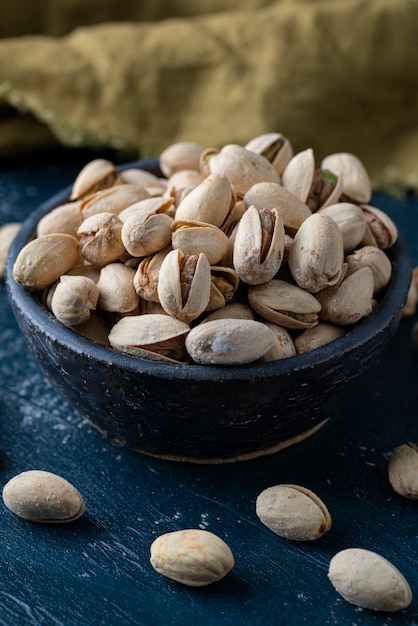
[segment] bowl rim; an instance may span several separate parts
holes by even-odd
[[[364,346],[378,334],[384,332],[397,316],[400,318],[409,289],[412,266],[409,250],[405,239],[400,231],[395,245],[386,251],[392,263],[392,274],[389,284],[377,310],[348,330],[347,334],[331,343],[306,353],[267,363],[257,362],[241,365],[227,366],[217,365],[181,364],[147,359],[127,354],[99,344],[78,334],[57,321],[42,304],[35,292],[31,292],[20,285],[13,279],[12,270],[15,259],[23,246],[34,237],[37,223],[42,216],[69,199],[72,185],[68,185],[53,195],[27,216],[10,247],[6,264],[5,280],[11,306],[17,318],[19,314],[27,317],[31,324],[37,327],[54,343],[59,343],[76,356],[84,356],[103,363],[108,367],[116,367],[143,375],[150,375],[158,378],[215,382],[234,380],[242,382],[254,382],[259,379],[274,378],[283,375],[289,376],[319,367],[329,366]],[[118,166],[119,171],[134,168],[144,169],[159,174],[159,159],[141,159]]]

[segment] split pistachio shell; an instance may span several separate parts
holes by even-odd
[[[224,223],[235,203],[235,198],[228,177],[220,173],[218,174],[211,174],[196,187],[189,192],[180,203],[177,208],[175,216],[175,220],[186,221],[193,221],[209,223],[219,227]]]
[[[122,240],[121,235],[123,223],[115,214],[104,212],[92,216],[85,219],[80,226],[77,233],[80,237],[80,247],[83,257],[93,265],[97,267],[102,267],[109,263],[117,260],[126,253]]]
[[[260,285],[251,286],[248,291],[248,297],[251,307],[263,318],[286,328],[308,328],[318,324],[318,315],[321,310],[321,306],[316,297],[295,285],[278,279],[273,279],[267,283]]]
[[[173,249],[169,246],[154,254],[148,256],[141,261],[136,271],[134,279],[134,286],[138,295],[148,301],[159,303],[158,290],[158,279],[162,263],[168,253]]]
[[[57,523],[71,522],[83,514],[85,507],[82,497],[76,488],[65,479],[55,474],[40,470],[29,470],[15,476],[7,482],[3,489],[3,499],[7,508],[19,517],[32,522]]]
[[[292,275],[298,286],[312,293],[316,293],[328,286],[336,284],[340,279],[343,271],[344,251],[342,234],[336,222],[330,217],[321,213],[315,213],[305,220],[295,235],[289,254],[288,264]]]
[[[393,612],[408,607],[412,600],[412,592],[406,579],[395,566],[379,554],[368,550],[357,548],[348,548],[337,553],[331,560],[329,566],[328,576],[336,591],[348,602],[356,606],[377,611]]]
[[[345,253],[352,251],[361,243],[364,237],[366,229],[366,223],[362,209],[356,205],[346,202],[342,202],[319,209],[318,214],[329,215],[337,224],[342,234],[344,249]]]
[[[144,189],[132,184],[126,184],[102,190],[97,192],[80,202],[80,209],[83,219],[85,219],[96,214],[106,212],[118,215],[129,206],[133,204],[149,197],[149,193]]]
[[[189,255],[197,255],[201,253],[205,254],[210,264],[215,265],[219,263],[227,253],[230,245],[229,239],[222,230],[211,224],[202,222],[175,220],[172,226],[172,247],[175,249],[181,249],[184,254]]]
[[[180,362],[184,360],[185,354],[184,344],[186,335],[190,332],[190,328],[186,323],[167,315],[157,313],[137,316],[127,316],[118,321],[112,328],[109,335],[109,342],[114,349],[136,356],[152,360],[159,360]]]
[[[266,326],[272,331],[274,338],[274,344],[262,357],[263,362],[271,362],[291,357],[296,355],[296,350],[294,342],[288,330],[285,328],[271,322],[266,322]]]
[[[170,145],[161,152],[159,160],[160,168],[163,174],[168,178],[178,171],[185,170],[193,170],[200,171],[200,157],[205,148],[196,142],[182,141]]]
[[[389,258],[383,250],[374,246],[364,246],[354,251],[349,255],[345,259],[350,273],[366,266],[370,267],[373,273],[374,283],[374,295],[378,294],[383,289],[387,286],[392,274],[392,265]]]
[[[79,173],[76,178],[73,185],[70,200],[77,200],[87,196],[99,190],[111,187],[118,181],[118,174],[113,163],[105,159],[94,159],[85,165]]]
[[[9,222],[0,227],[0,278],[3,278],[5,274],[5,270],[6,262],[9,250],[12,243],[21,226],[21,222]]]
[[[78,263],[79,259],[79,244],[77,239],[70,235],[58,233],[39,237],[26,244],[19,253],[15,261],[13,268],[13,278],[21,285],[31,290],[41,290],[53,284],[61,275],[65,273]]]
[[[272,163],[279,175],[281,175],[293,155],[293,149],[291,143],[282,133],[270,132],[255,137],[246,144],[245,148],[263,156]]]
[[[227,144],[217,153],[210,157],[209,164],[210,173],[221,173],[226,175],[229,179],[239,197],[243,197],[253,184],[264,181],[280,182],[280,177],[273,165],[264,157],[241,146],[234,144]]]
[[[340,326],[324,322],[320,322],[317,326],[305,330],[296,337],[294,341],[297,353],[300,354],[308,352],[320,347],[326,345],[339,338],[345,336],[345,330]]]
[[[185,529],[164,534],[158,537],[152,544],[150,549],[151,555],[150,561],[153,568],[162,575],[183,584],[194,587],[209,585],[223,578],[234,567],[234,558],[230,549],[222,539],[209,531],[198,529]]]
[[[307,488],[292,484],[280,484],[264,490],[256,499],[256,513],[262,523],[279,536],[290,540],[301,541],[311,541],[317,539],[330,530],[332,522],[328,509],[318,496]]]
[[[396,447],[392,453],[388,465],[388,474],[390,483],[395,492],[406,498],[413,499],[418,499],[418,446],[413,443],[407,443]]]
[[[100,269],[100,276],[97,285],[99,296],[99,306],[101,310],[113,312],[127,313],[135,310],[139,303],[139,297],[135,289],[134,284],[135,270],[121,263],[111,263]]]
[[[141,215],[144,221],[149,216],[160,214],[164,214],[173,217],[174,213],[173,198],[160,196],[161,197],[154,197],[146,198],[137,202],[135,202],[124,209],[118,214],[119,219],[124,222],[133,214]]]
[[[192,255],[185,254],[180,250],[175,249],[167,254],[161,264],[157,287],[159,302],[168,314],[187,323],[197,318],[206,308],[210,300],[211,280],[211,270],[208,260],[204,254]]]
[[[393,246],[397,240],[398,234],[398,230],[392,219],[382,210],[369,205],[362,205],[361,208],[362,208],[367,225],[377,246],[382,249],[387,249]]]
[[[164,213],[158,213],[145,215],[139,210],[132,213],[123,223],[121,234],[122,241],[125,248],[129,254],[135,257],[142,257],[150,255],[160,251],[169,245],[171,241],[171,231],[173,220],[170,216]]]
[[[90,317],[91,310],[96,310],[99,294],[99,290],[95,282],[89,278],[84,276],[78,276],[62,275],[53,293],[51,301],[51,310],[55,317],[63,324],[67,326],[72,326],[80,324],[87,321]]]
[[[297,231],[305,219],[311,215],[310,209],[294,194],[284,187],[274,182],[260,182],[252,186],[244,196],[243,200],[247,210],[251,205],[255,205],[258,209],[265,208],[271,209],[275,208],[282,218],[286,230],[293,234]]]
[[[222,308],[231,301],[232,301],[239,286],[239,276],[232,268],[220,266],[211,266],[211,275],[210,298],[206,310],[211,311]]]
[[[340,284],[332,287],[327,288],[318,293],[317,297],[322,307],[320,315],[321,319],[342,326],[353,324],[372,312],[374,283],[372,270],[368,267],[363,267],[351,274],[348,274]]]
[[[77,231],[82,221],[80,202],[70,202],[57,207],[42,217],[37,224],[37,237],[53,233],[62,233],[71,235],[75,237],[77,236]]]
[[[329,170],[342,177],[342,195],[349,200],[358,203],[369,203],[372,193],[370,180],[366,169],[361,161],[358,157],[350,153],[344,152],[329,155],[322,160],[321,168]]]
[[[186,339],[186,350],[195,362],[204,365],[236,365],[248,363],[256,360],[263,356],[274,343],[274,336],[270,329],[264,324],[253,320],[237,319],[219,319],[196,326],[192,329]]]
[[[284,230],[283,221],[276,209],[258,209],[252,205],[244,214],[239,223],[235,237],[233,252],[233,261],[234,269],[243,282],[252,285],[264,283],[272,279],[278,271],[282,261],[284,250]]]

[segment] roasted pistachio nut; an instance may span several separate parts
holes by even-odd
[[[418,446],[412,442],[398,446],[394,449],[390,457],[388,465],[388,473],[389,481],[393,489],[400,495],[406,498],[413,499],[418,499]]]
[[[254,320],[254,312],[249,306],[244,303],[238,302],[232,302],[216,310],[199,323],[202,324],[211,321],[219,319],[243,319]]]
[[[172,250],[171,245],[154,254],[148,256],[141,260],[136,271],[134,279],[134,286],[138,295],[148,301],[159,303],[158,290],[158,278],[162,262],[167,255]]]
[[[14,263],[12,273],[16,282],[31,290],[41,290],[51,285],[62,275],[79,263],[79,240],[70,235],[58,233],[37,237],[24,246],[19,253]]]
[[[282,261],[284,250],[284,230],[283,221],[276,209],[258,209],[254,206],[250,206],[242,217],[238,225],[233,248],[233,261],[234,269],[243,282],[252,285],[264,283],[272,279],[278,271]]]
[[[344,252],[347,253],[355,249],[362,241],[364,237],[366,229],[366,223],[362,209],[354,204],[346,202],[340,202],[320,209],[317,213],[327,215],[337,223],[342,235],[344,247]]]
[[[174,173],[168,178],[167,183],[166,194],[171,195],[181,190],[186,189],[193,188],[199,185],[204,179],[203,175],[199,172],[195,170],[187,169],[185,170],[181,170]]]
[[[84,220],[76,233],[80,236],[80,249],[83,257],[93,265],[97,267],[102,267],[122,257],[126,251],[121,236],[123,222],[115,215],[108,212],[103,212],[91,216]]]
[[[246,149],[257,153],[263,156],[273,164],[273,165],[280,176],[293,155],[293,148],[289,140],[283,134],[274,132],[269,132],[255,137],[248,142],[245,146]]]
[[[163,213],[159,214],[143,215],[142,211],[136,211],[131,214],[123,223],[121,234],[122,241],[125,248],[129,254],[135,257],[142,257],[150,255],[160,251],[169,245],[171,241],[171,228],[174,220],[168,215]]]
[[[190,330],[187,324],[170,316],[156,313],[144,315],[124,317],[113,326],[109,334],[109,343],[115,349],[136,356],[153,360],[159,360],[181,362],[185,359],[185,339]]]
[[[219,228],[209,223],[190,221],[175,220],[172,226],[172,247],[175,249],[181,249],[184,254],[189,255],[197,255],[201,253],[205,254],[210,264],[215,265],[219,263],[228,252],[230,245],[230,241],[224,232]]]
[[[306,291],[291,283],[273,278],[271,281],[260,285],[251,286],[248,291],[248,299],[251,306],[260,316],[267,320],[287,328],[308,328],[318,324],[318,315],[321,310],[321,305],[316,297]]]
[[[343,270],[344,254],[344,248],[342,234],[336,222],[330,217],[321,213],[315,213],[305,220],[295,235],[289,254],[288,264],[292,275],[298,286],[312,293],[316,293],[328,286],[335,285],[341,278]]]
[[[6,262],[9,250],[12,243],[21,226],[21,222],[9,222],[0,227],[0,278],[3,278],[5,274],[5,270]]]
[[[274,338],[274,345],[263,355],[262,360],[265,362],[271,362],[291,357],[296,355],[296,350],[294,342],[288,330],[285,328],[271,322],[266,322],[266,326],[273,332]]]
[[[84,166],[78,174],[73,184],[70,200],[77,200],[87,196],[99,190],[111,187],[118,182],[118,174],[114,164],[108,160],[99,158],[91,161]]]
[[[165,179],[159,177],[152,173],[140,168],[129,168],[120,172],[120,178],[123,184],[129,184],[144,188],[150,196],[160,195],[164,193],[168,184]]]
[[[337,553],[331,560],[329,566],[328,576],[336,591],[348,602],[356,606],[377,611],[393,612],[408,607],[413,599],[411,589],[406,579],[395,566],[382,556],[374,552],[358,548],[348,548]]]
[[[321,168],[331,171],[342,177],[342,186],[341,190],[343,198],[358,203],[369,203],[372,194],[370,178],[363,164],[359,158],[351,153],[343,152],[329,155],[322,160]]]
[[[109,329],[106,323],[102,318],[95,314],[91,314],[88,320],[86,321],[71,327],[74,332],[98,344],[108,347],[109,343],[108,337],[109,333]]]
[[[397,227],[391,218],[382,210],[369,205],[361,205],[369,231],[370,230],[375,243],[380,249],[387,249],[393,246],[397,240],[398,236],[398,231]]]
[[[222,539],[209,531],[198,529],[185,529],[164,534],[158,537],[152,544],[150,550],[151,556],[150,561],[153,568],[162,575],[183,584],[194,587],[209,585],[223,578],[234,567],[234,558],[230,549]]]
[[[279,536],[290,540],[301,541],[311,541],[317,539],[330,530],[332,523],[331,517],[327,508],[320,498],[310,490],[302,486],[291,484],[281,484],[268,488],[260,493],[256,501],[256,513],[262,523]]]
[[[38,222],[36,231],[37,237],[53,233],[65,233],[77,237],[77,231],[82,222],[81,207],[80,202],[69,202],[57,207],[42,217]]]
[[[83,219],[99,213],[107,212],[119,215],[125,209],[133,204],[149,198],[150,194],[144,189],[132,184],[124,184],[119,186],[99,191],[80,202],[80,210]]]
[[[193,327],[186,339],[186,349],[194,362],[204,365],[238,365],[252,362],[260,358],[270,349],[274,342],[273,332],[264,324],[257,321],[242,319],[218,319]]]
[[[216,154],[210,157],[209,164],[210,173],[221,173],[228,177],[236,192],[238,197],[243,197],[253,184],[264,181],[280,182],[280,177],[273,165],[265,157],[236,144],[227,144]]]
[[[387,286],[392,274],[392,265],[390,259],[384,251],[374,246],[363,246],[354,251],[350,254],[346,256],[345,260],[347,264],[347,271],[350,273],[365,266],[370,267],[373,273],[374,283],[374,295],[378,294],[383,289]]]
[[[210,300],[211,280],[211,270],[208,260],[204,254],[185,254],[180,250],[175,249],[168,253],[162,261],[159,274],[157,288],[159,302],[169,315],[188,323],[197,318],[206,308]]]
[[[372,312],[373,300],[374,282],[372,270],[368,267],[363,267],[353,273],[346,276],[342,282],[335,286],[326,288],[317,294],[317,298],[322,307],[320,318],[324,321],[343,326],[350,325],[355,323]]]
[[[134,279],[136,272],[133,268],[128,267],[122,263],[115,262],[102,267],[97,285],[99,296],[98,302],[100,309],[112,312],[126,313],[134,311],[139,303],[139,297],[135,289],[134,283]]]
[[[95,282],[91,279],[84,276],[78,276],[62,275],[53,293],[51,301],[51,310],[55,317],[63,324],[67,326],[74,326],[87,321],[90,317],[91,311],[96,309],[99,296],[99,290]]]
[[[181,201],[176,210],[175,219],[182,221],[193,221],[209,223],[219,227],[224,223],[234,206],[236,199],[229,180],[226,175],[221,173],[217,174],[211,174],[196,187],[191,190]]]
[[[163,174],[168,178],[177,171],[186,170],[193,170],[200,171],[200,157],[205,148],[196,142],[186,141],[180,141],[168,146],[161,152],[159,160],[160,168]]]
[[[10,479],[3,488],[3,501],[7,508],[19,517],[32,522],[57,523],[70,522],[78,518],[83,514],[85,507],[83,499],[77,489],[65,479],[53,473],[41,470],[28,470],[17,475]]]
[[[321,321],[317,326],[302,331],[294,340],[295,347],[298,354],[306,353],[320,347],[328,344],[335,340],[344,336],[346,331],[343,327]]]
[[[121,211],[118,216],[123,222],[134,213],[142,216],[143,220],[150,216],[158,214],[164,214],[173,217],[175,210],[172,197],[166,197],[160,196],[158,197],[152,197],[141,200],[130,205]]]
[[[311,215],[311,211],[306,204],[302,202],[299,198],[287,189],[277,183],[271,182],[260,182],[252,186],[244,196],[243,200],[247,210],[251,205],[255,205],[259,209],[266,208],[271,209],[275,208],[282,218],[285,229],[294,235],[305,219]]]
[[[210,296],[206,311],[211,311],[225,307],[225,305],[232,301],[239,286],[239,276],[232,268],[220,266],[211,266],[211,279]]]

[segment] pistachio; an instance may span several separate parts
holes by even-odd
[[[229,180],[225,174],[211,174],[196,187],[191,190],[181,201],[176,210],[175,219],[182,221],[193,221],[209,223],[219,227],[224,223],[235,204],[235,196],[231,187]]]
[[[270,281],[260,285],[251,286],[248,291],[248,299],[251,306],[257,313],[267,320],[287,328],[308,328],[318,324],[318,315],[321,310],[321,305],[313,295],[293,284],[277,279],[273,279]]]
[[[321,319],[342,326],[353,324],[372,312],[374,282],[372,270],[368,267],[363,267],[353,273],[346,276],[342,282],[337,285],[326,288],[317,294],[317,298],[322,307],[320,315]]]
[[[255,205],[259,209],[266,208],[271,209],[275,208],[282,218],[286,231],[294,235],[305,219],[311,215],[311,212],[307,205],[291,192],[277,183],[271,182],[261,182],[253,185],[244,196],[243,200],[247,210],[251,205]]]
[[[167,247],[153,255],[150,255],[141,260],[136,271],[134,279],[134,286],[138,295],[148,301],[159,303],[158,290],[158,280],[159,274],[163,260],[172,249],[171,246],[167,246]]]
[[[249,141],[245,146],[246,149],[257,153],[265,157],[268,161],[272,163],[279,175],[281,175],[293,155],[293,149],[291,143],[282,133],[270,132],[258,136]]]
[[[417,283],[414,277],[415,269],[413,273],[408,291],[406,301],[402,313],[402,317],[409,317],[414,316],[417,310],[418,300],[418,288]]]
[[[137,201],[123,209],[118,215],[119,219],[124,222],[133,214],[141,215],[144,221],[149,216],[160,214],[168,215],[173,218],[175,210],[172,197],[166,197],[161,196],[157,197],[152,197]]]
[[[332,522],[328,509],[319,497],[307,488],[292,484],[281,484],[265,489],[256,499],[256,513],[262,523],[275,533],[284,538],[297,541],[311,541],[317,539],[330,530]]]
[[[83,257],[93,265],[97,267],[102,267],[107,264],[117,260],[123,256],[125,252],[125,248],[122,241],[121,235],[123,223],[116,215],[108,212],[103,212],[91,216],[85,219],[80,226],[77,233],[80,237],[80,247]]]
[[[122,263],[115,262],[102,267],[97,285],[99,296],[98,302],[100,309],[111,312],[128,313],[133,311],[138,307],[139,301],[139,297],[135,289],[134,284],[135,270],[126,266]]]
[[[254,320],[254,313],[252,309],[247,305],[243,303],[239,302],[233,302],[226,305],[221,308],[216,310],[201,321],[201,324],[211,321],[219,319],[243,319]]]
[[[122,317],[112,328],[109,334],[110,345],[115,349],[131,355],[152,360],[183,362],[186,355],[184,346],[186,334],[191,330],[186,323],[163,314],[154,313],[145,315]]]
[[[206,311],[210,311],[225,307],[226,304],[232,301],[239,286],[239,276],[232,268],[220,266],[211,266],[211,279],[210,296]]]
[[[319,209],[318,214],[322,214],[327,215],[333,219],[337,224],[342,234],[344,249],[345,253],[352,251],[361,243],[364,237],[366,229],[366,223],[363,212],[359,206],[346,202],[340,202],[335,204]]]
[[[12,243],[21,226],[21,222],[9,222],[0,227],[0,278],[4,278],[6,262],[9,250]]]
[[[91,313],[89,319],[84,322],[71,327],[72,330],[78,334],[100,345],[108,347],[109,343],[108,339],[109,329],[107,325],[103,319],[97,315]]]
[[[29,470],[16,475],[7,482],[3,489],[3,500],[7,508],[19,517],[32,522],[59,523],[71,522],[83,514],[85,507],[82,497],[76,488],[65,479],[53,473],[41,470]]]
[[[369,228],[377,246],[382,249],[386,249],[392,247],[396,241],[398,236],[398,231],[396,226],[392,219],[382,210],[369,205],[361,205],[368,228]]]
[[[171,194],[187,188],[193,188],[199,185],[204,179],[203,175],[199,172],[195,170],[188,169],[184,170],[181,170],[174,173],[168,178],[167,183],[166,193]]]
[[[392,265],[389,258],[383,250],[374,246],[364,246],[353,251],[345,260],[348,268],[347,272],[351,273],[362,267],[368,266],[372,270],[374,281],[374,295],[378,294],[383,289],[387,286],[392,274]]]
[[[53,293],[51,301],[51,310],[55,317],[63,324],[67,326],[73,326],[87,321],[90,317],[90,311],[96,309],[99,296],[99,290],[95,282],[89,278],[84,276],[78,276],[62,275]]]
[[[111,187],[118,182],[118,174],[113,163],[105,159],[94,159],[85,165],[79,173],[76,178],[73,185],[70,200],[78,200],[85,197],[99,190]]]
[[[12,273],[15,280],[20,284],[30,290],[40,290],[49,286],[53,283],[63,274],[76,265],[79,259],[79,244],[77,239],[70,235],[58,233],[39,237],[31,241],[22,248],[17,257],[14,263]]]
[[[141,257],[150,255],[160,251],[169,245],[171,241],[171,228],[174,220],[168,215],[164,213],[145,214],[138,209],[130,215],[123,223],[121,234],[122,241],[125,248],[129,254],[135,257]]]
[[[144,189],[135,185],[129,184],[122,185],[99,191],[80,202],[80,209],[82,218],[85,219],[96,214],[105,212],[119,215],[125,209],[133,204],[149,198],[149,193]]]
[[[229,250],[230,242],[225,233],[219,228],[209,223],[190,221],[175,220],[172,226],[172,247],[175,249],[181,249],[184,254],[188,255],[205,254],[210,264],[215,265],[219,263]]]
[[[339,338],[345,336],[345,331],[343,327],[321,321],[317,326],[304,330],[296,337],[294,341],[297,353],[300,354],[308,352],[322,346],[326,345]]]
[[[193,327],[186,339],[186,349],[194,362],[205,365],[222,365],[245,364],[256,360],[263,356],[274,343],[274,337],[272,331],[264,324],[257,321],[242,319],[218,319]]]
[[[234,558],[230,549],[222,539],[209,531],[197,529],[185,529],[164,534],[158,537],[152,544],[150,550],[151,556],[150,561],[153,568],[160,574],[183,584],[194,587],[209,585],[223,578],[234,567]]]
[[[289,254],[288,264],[292,275],[298,286],[312,293],[316,293],[328,286],[335,285],[340,279],[345,269],[343,265],[344,257],[343,239],[339,228],[335,221],[330,217],[321,213],[315,213],[305,220],[295,235]]]
[[[204,147],[195,142],[187,141],[181,141],[170,145],[161,152],[159,160],[160,168],[163,174],[168,178],[178,171],[185,170],[193,170],[200,171],[200,157],[204,150]]]
[[[266,326],[273,332],[274,338],[274,345],[263,355],[262,360],[264,362],[270,362],[291,357],[296,355],[296,350],[294,342],[290,334],[287,329],[271,322],[266,322]]]
[[[195,255],[191,254],[185,254],[180,250],[173,250],[166,255],[161,264],[157,285],[158,299],[163,308],[169,315],[188,323],[198,317],[206,308],[210,300],[211,280],[211,272],[208,260],[203,253]]]
[[[160,178],[154,174],[140,168],[128,168],[120,172],[120,176],[121,180],[124,184],[133,185],[144,188],[150,196],[157,196],[162,194],[166,191],[167,183],[165,179]]]
[[[390,483],[395,492],[406,498],[413,499],[418,499],[418,446],[412,442],[398,446],[394,449],[390,457],[388,465],[388,474]]]
[[[344,152],[329,155],[322,160],[321,168],[329,170],[342,177],[342,187],[341,189],[343,198],[358,203],[369,203],[372,193],[370,180],[367,172],[363,164],[359,158],[351,153]]]
[[[38,222],[36,231],[37,237],[53,233],[65,233],[77,237],[77,231],[82,221],[82,218],[80,209],[81,205],[80,202],[70,202],[57,207],[42,217]]]
[[[328,576],[336,591],[348,602],[356,606],[377,611],[392,612],[406,608],[412,602],[412,593],[408,582],[396,567],[381,555],[368,550],[357,548],[348,548],[337,553],[331,560],[329,566]]]

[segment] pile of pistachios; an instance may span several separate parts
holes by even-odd
[[[178,363],[231,365],[282,359],[300,354],[334,341],[375,310],[391,276],[392,265],[385,251],[395,243],[398,229],[388,215],[371,204],[371,184],[366,170],[359,158],[350,153],[335,153],[317,164],[311,147],[295,154],[289,140],[280,133],[268,133],[252,139],[246,146],[228,144],[221,149],[204,147],[190,141],[169,145],[160,156],[161,177],[135,167],[118,171],[114,164],[104,159],[94,159],[80,171],[72,187],[71,198],[38,221],[36,237],[22,249],[13,266],[13,278],[26,288],[39,292],[46,307],[63,324],[97,342],[135,356]]]

